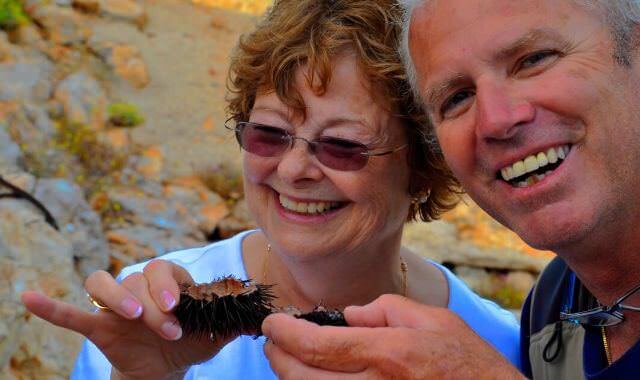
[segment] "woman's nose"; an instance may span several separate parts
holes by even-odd
[[[519,127],[533,120],[535,116],[535,108],[532,103],[522,97],[516,95],[515,90],[505,85],[497,85],[490,83],[478,84],[476,91],[476,103],[477,107],[476,124],[476,132],[480,138],[492,140],[505,140],[511,138],[518,133]]]
[[[319,181],[323,176],[322,169],[314,158],[309,145],[306,140],[299,138],[295,138],[291,143],[291,147],[282,154],[277,170],[278,174],[283,181],[293,184],[306,181]]]

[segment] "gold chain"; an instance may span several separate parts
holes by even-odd
[[[606,330],[604,326],[602,326],[601,329],[602,336],[604,349],[605,351],[607,362],[609,366],[612,364],[612,357],[609,344],[606,333]]]
[[[403,257],[400,255],[400,268],[402,276],[402,295],[407,298],[408,276],[408,266]],[[263,270],[262,283],[266,284],[269,260],[272,249],[270,244],[267,244],[267,249],[265,257],[263,261]]]

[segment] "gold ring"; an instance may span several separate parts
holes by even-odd
[[[87,292],[87,297],[90,303],[99,309],[102,310],[106,311],[110,311],[110,308],[99,301],[95,299],[89,294]]]

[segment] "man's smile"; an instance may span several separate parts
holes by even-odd
[[[512,186],[522,188],[534,185],[544,179],[545,176],[550,174],[560,166],[572,148],[572,145],[561,145],[528,156],[509,165],[503,168],[497,173],[497,177],[507,182]]]

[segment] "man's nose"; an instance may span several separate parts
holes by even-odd
[[[323,173],[312,153],[307,140],[300,138],[296,138],[291,142],[292,146],[282,154],[280,161],[277,168],[278,175],[285,181],[291,184],[301,183],[308,181],[318,181],[323,177]]]
[[[512,88],[505,84],[483,83],[478,85],[476,92],[476,132],[480,138],[492,140],[504,140],[512,138],[518,131],[521,126],[533,120],[535,116],[535,108],[532,103],[516,93],[516,89]]]

